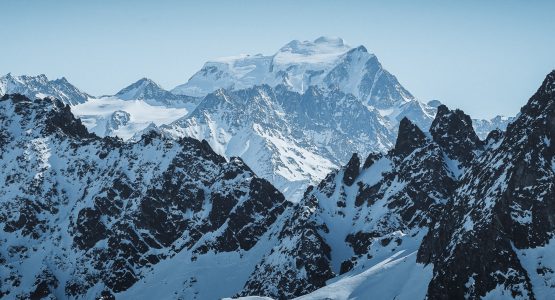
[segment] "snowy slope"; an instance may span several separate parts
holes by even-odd
[[[337,281],[330,283],[324,287],[304,296],[299,297],[294,299],[303,300],[314,300],[325,299],[336,300],[359,299],[397,299],[402,300],[425,299],[428,284],[432,275],[431,266],[425,266],[416,262],[416,249],[413,253],[402,250],[395,253],[390,257],[359,274],[345,276]]]
[[[125,140],[129,139],[152,124],[159,126],[164,124],[168,124],[188,114],[193,104],[189,108],[185,107],[177,108],[154,105],[144,100],[140,99],[123,100],[115,97],[104,97],[100,98],[91,98],[86,102],[72,107],[72,110],[76,116],[80,118],[89,131],[101,136],[117,136]]]
[[[98,98],[88,98],[88,100],[73,107],[71,111],[81,119],[88,130],[100,136],[117,136],[125,140],[129,139],[141,132],[148,127],[157,126],[170,123],[186,115],[195,108],[198,103],[198,99],[192,97],[175,95],[165,90],[153,81],[147,78],[143,78],[121,90],[113,96],[105,96]]]

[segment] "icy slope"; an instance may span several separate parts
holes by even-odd
[[[153,105],[145,100],[140,99],[124,100],[113,97],[104,97],[100,98],[91,98],[86,102],[72,107],[72,111],[76,116],[80,118],[89,131],[101,136],[116,136],[125,140],[129,139],[152,124],[159,126],[164,124],[168,124],[188,114],[191,108],[195,108],[193,103],[188,107],[175,108],[157,105]]]
[[[192,97],[175,95],[163,89],[153,81],[147,78],[143,78],[123,89],[113,96],[105,96],[98,98],[89,98],[87,102],[72,106],[72,112],[81,119],[88,130],[100,136],[116,136],[127,140],[141,132],[148,127],[155,127],[170,123],[186,115],[195,108],[199,100]]]
[[[428,282],[431,278],[431,266],[425,266],[416,262],[416,251],[408,253],[404,249],[395,253],[390,257],[359,274],[346,276],[330,284],[307,295],[296,298],[298,300],[318,300],[323,299],[336,300],[359,299],[397,299],[402,300],[425,299]]]

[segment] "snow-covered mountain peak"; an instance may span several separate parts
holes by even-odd
[[[442,102],[440,100],[434,99],[429,101],[428,100],[427,105],[431,107],[436,108],[442,104]]]
[[[307,40],[303,41],[297,40],[293,40],[282,47],[279,51],[288,51],[300,53],[308,51],[313,52],[318,52],[333,51],[332,49],[345,51],[351,48],[350,46],[345,43],[343,39],[339,37],[322,36],[312,41]]]
[[[267,84],[272,87],[283,85],[292,91],[303,93],[311,86],[318,86],[324,88],[332,87],[348,94],[352,94],[368,105],[380,108],[388,108],[413,99],[412,95],[400,85],[396,78],[384,69],[374,54],[369,53],[364,46],[353,48],[346,44],[341,38],[321,37],[313,41],[303,41],[295,40],[288,43],[277,51],[274,55],[243,55],[212,60],[206,63],[203,68],[191,77],[188,82],[173,89],[172,93],[198,97],[205,96],[219,88],[239,90],[263,84]]]
[[[274,56],[274,63],[287,65],[292,64],[304,63],[325,65],[323,64],[331,63],[338,59],[339,56],[352,48],[345,44],[341,38],[320,37],[312,42],[295,40],[290,42],[281,48]]]
[[[65,76],[57,79],[54,79],[53,82],[61,83],[66,84],[70,84],[66,77]]]
[[[136,85],[146,87],[154,87],[162,89],[160,85],[155,82],[151,79],[144,77],[135,82],[134,85]]]
[[[119,91],[115,96],[120,99],[126,100],[143,99],[157,99],[163,97],[172,99],[176,96],[166,91],[159,85],[152,80],[147,78],[142,78],[134,83]]]
[[[18,94],[6,94],[0,98],[1,104],[6,111],[15,111],[28,127],[16,127],[18,134],[29,137],[35,138],[35,135],[48,134],[58,134],[59,137],[66,136],[85,138],[90,138],[95,136],[89,133],[80,120],[74,117],[70,110],[70,106],[57,99],[50,97],[46,97],[42,99],[31,100],[24,95]]]
[[[322,44],[335,45],[341,47],[341,46],[345,46],[345,43],[343,39],[339,37],[327,36],[322,36],[314,40],[314,43],[317,44]]]
[[[4,76],[0,77],[0,95],[18,93],[26,96],[32,99],[37,98],[42,98],[47,96],[51,96],[62,101],[63,102],[72,105],[86,102],[90,96],[73,86],[65,77],[54,80],[50,80],[43,74],[35,76],[24,75],[18,76],[9,73]]]

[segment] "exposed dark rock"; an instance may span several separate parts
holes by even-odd
[[[555,234],[555,193],[553,168],[545,163],[552,161],[554,153],[551,143],[547,142],[554,132],[552,122],[555,112],[554,71],[546,79],[538,91],[521,110],[521,115],[509,125],[504,136],[499,138],[491,137],[498,146],[492,147],[477,160],[461,178],[458,190],[446,207],[438,224],[426,236],[418,252],[418,261],[434,264],[434,276],[428,288],[428,298],[433,299],[456,298],[480,298],[500,285],[514,297],[536,298],[530,277],[532,270],[527,270],[517,255],[520,251],[545,245]],[[471,278],[475,282],[470,290],[467,284]]]
[[[485,145],[488,146],[492,145],[502,140],[504,136],[504,132],[502,130],[498,129],[491,131],[486,138],[486,139],[484,142]]]
[[[465,165],[469,164],[476,156],[475,151],[482,150],[483,144],[476,134],[472,126],[472,121],[470,117],[460,110],[451,111],[444,105],[440,105],[437,110],[437,114],[431,126],[430,131],[434,141],[445,151],[450,158],[458,160]]]
[[[86,208],[79,211],[77,222],[75,230],[77,234],[74,239],[74,242],[82,249],[89,249],[93,247],[97,242],[105,238],[107,230],[101,219],[102,214],[97,210],[90,208]]]
[[[137,142],[124,142],[116,138],[99,138],[88,133],[79,120],[74,118],[69,107],[56,100],[46,99],[32,101],[21,95],[3,96],[0,105],[6,106],[0,112],[1,130],[9,130],[2,153],[14,156],[11,149],[19,147],[28,149],[29,155],[16,157],[14,170],[10,169],[0,195],[8,191],[18,191],[16,197],[0,203],[0,220],[3,233],[29,237],[31,248],[7,244],[10,266],[18,276],[18,266],[14,262],[33,257],[43,241],[51,241],[45,260],[55,263],[64,281],[60,282],[53,276],[41,276],[33,289],[22,290],[32,298],[50,297],[59,284],[68,296],[80,298],[87,294],[93,286],[106,287],[100,296],[109,299],[116,293],[129,289],[154,265],[182,251],[200,254],[210,250],[216,253],[252,249],[290,204],[278,190],[265,180],[259,178],[238,158],[232,158],[229,162],[213,151],[206,141],[199,141],[189,138],[171,140],[154,131],[148,132]],[[61,243],[62,237],[72,239],[74,245]],[[54,159],[45,168],[42,157]],[[12,109],[19,115],[14,118],[5,114]],[[9,131],[15,129],[21,130],[25,135]],[[37,269],[45,263],[37,259]],[[317,271],[311,271],[314,278],[318,278]],[[8,292],[0,285],[0,293]],[[40,144],[44,139],[53,142]],[[15,279],[10,287],[15,287]]]
[[[405,117],[401,121],[399,127],[397,140],[394,149],[392,150],[394,154],[400,156],[404,157],[408,155],[413,151],[418,148],[422,147],[426,142],[426,137],[424,133],[414,124],[410,120]]]
[[[384,156],[383,155],[382,153],[370,153],[366,159],[364,165],[363,164],[363,169],[365,169],[369,168],[372,164]]]
[[[347,164],[345,168],[344,174],[343,181],[347,186],[351,186],[360,172],[360,160],[357,154],[355,152]]]

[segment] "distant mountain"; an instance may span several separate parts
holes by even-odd
[[[156,83],[150,79],[146,78],[143,78],[119,91],[118,93],[113,96],[124,100],[141,99],[139,100],[150,99],[176,99],[176,96],[167,91],[163,89]]]
[[[207,140],[217,152],[227,157],[240,156],[251,166],[256,173],[272,182],[290,199],[299,200],[306,186],[319,180],[332,169],[346,163],[353,152],[364,154],[374,151],[385,151],[393,145],[398,121],[407,116],[426,129],[432,122],[435,109],[418,101],[380,64],[375,55],[369,53],[363,46],[352,48],[339,38],[322,37],[312,41],[292,41],[284,46],[273,56],[249,55],[219,59],[209,62],[186,83],[171,90],[174,94],[204,97],[193,111],[182,119],[160,127],[161,132],[178,137],[188,136]]]
[[[64,77],[54,80],[49,80],[45,75],[31,76],[21,75],[23,76],[13,76],[10,72],[7,75],[0,77],[0,96],[6,94],[12,94],[16,93],[25,95],[31,98],[42,98],[47,96],[51,96],[60,100],[69,105],[75,105],[86,102],[91,96],[81,91],[67,81],[68,80]]]
[[[187,136],[207,140],[218,153],[227,157],[240,156],[249,164],[258,175],[270,181],[284,193],[289,200],[298,201],[306,187],[320,180],[332,169],[347,163],[352,153],[364,155],[374,151],[386,151],[394,145],[398,124],[403,118],[407,118],[425,131],[430,128],[440,102],[436,100],[426,104],[414,98],[398,81],[395,77],[384,69],[375,55],[371,54],[362,46],[353,48],[345,44],[342,39],[322,37],[312,41],[292,41],[284,46],[273,56],[249,55],[218,59],[207,63],[186,83],[175,88],[171,93],[203,97],[198,106],[186,116],[172,123],[159,128],[164,134],[177,137]],[[504,128],[506,124],[494,120],[486,122],[477,121],[484,139],[487,129]]]
[[[298,201],[308,185],[320,180],[332,169],[348,160],[352,152],[367,153],[373,149],[384,151],[391,147],[392,133],[389,129],[389,121],[376,110],[366,106],[351,94],[346,94],[339,90],[323,90],[316,86],[309,87],[303,94],[292,91],[282,85],[274,87],[263,85],[236,91],[220,89],[206,96],[193,111],[186,116],[168,125],[160,126],[160,131],[167,135],[178,137],[186,136],[207,140],[217,152],[227,157],[240,156],[260,176],[270,181],[284,193],[289,200]]]
[[[475,129],[478,136],[482,139],[486,139],[489,133],[497,129],[504,131],[509,123],[513,122],[516,118],[512,117],[497,116],[489,120],[485,119],[473,119],[473,125]]]
[[[264,84],[274,87],[281,84],[294,92],[303,93],[312,86],[316,86],[322,89],[336,89],[344,93],[353,95],[366,104],[378,108],[387,108],[415,98],[407,90],[402,87],[395,77],[384,69],[376,57],[361,46],[353,48],[345,44],[341,38],[320,37],[312,42],[295,40],[282,47],[278,52],[271,56],[255,55],[245,55],[214,60],[206,63],[203,68],[190,78],[188,82],[173,89],[171,93],[195,96],[204,96],[221,88],[233,90],[238,90]]]
[[[72,111],[80,118],[90,131],[100,136],[117,136],[125,139],[129,139],[146,128],[170,123],[188,114],[199,102],[198,98],[181,95],[175,95],[165,90],[152,80],[143,78],[123,89],[113,96],[103,96],[98,98],[90,99],[86,103],[82,103],[73,107]]]
[[[113,97],[124,100],[144,100],[150,104],[153,105],[163,106],[176,108],[186,106],[191,103],[198,102],[194,97],[173,94],[165,90],[159,85],[152,80],[147,78],[143,78],[119,91]]]

